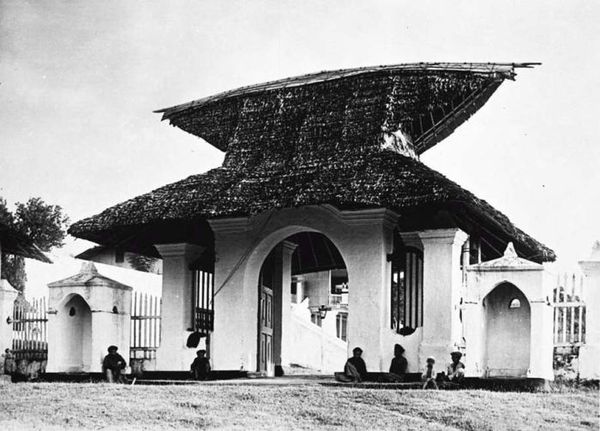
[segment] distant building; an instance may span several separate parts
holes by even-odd
[[[443,363],[453,349],[464,352],[469,376],[552,377],[552,309],[547,303],[542,263],[555,260],[554,252],[513,225],[503,213],[419,161],[419,156],[445,138],[477,111],[505,79],[515,79],[515,69],[527,64],[420,63],[323,72],[242,88],[159,111],[171,124],[197,136],[225,152],[223,166],[149,192],[71,225],[70,233],[109,248],[119,247],[163,259],[162,341],[157,356],[158,369],[187,370],[196,352],[185,344],[192,330],[207,335],[213,370],[247,370],[271,375],[291,364],[300,363],[326,369],[339,369],[354,346],[362,347],[369,371],[387,371],[395,342],[405,346],[410,372],[418,372],[430,354]]]
[[[88,249],[76,256],[75,258],[124,268],[131,269],[158,274],[162,274],[162,259],[154,257],[149,257],[127,251],[117,247],[96,246]]]

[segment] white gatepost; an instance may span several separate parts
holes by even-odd
[[[0,279],[0,354],[4,353],[5,349],[10,348],[12,349],[12,324],[7,321],[13,317],[13,312],[14,302],[19,292],[13,288],[8,281],[4,279]]]
[[[187,340],[193,329],[192,317],[192,272],[189,266],[200,257],[205,248],[200,246],[186,243],[179,243],[175,244],[154,244],[163,260],[162,304],[161,317],[161,339],[160,346],[157,350],[156,369],[168,371],[183,371],[188,370],[196,355],[196,349],[186,347]]]
[[[434,356],[440,365],[448,362],[451,351],[455,350],[460,342],[461,329],[459,315],[462,280],[462,276],[460,264],[462,246],[469,236],[458,228],[445,229],[427,230],[419,232],[419,236],[423,245],[423,307],[424,311],[423,332],[423,340],[420,347],[419,356],[419,364],[425,364],[427,356]]]
[[[585,344],[580,348],[579,357],[579,373],[581,378],[588,379],[600,379],[600,242],[597,241],[589,258],[579,263],[585,277],[583,283],[581,296],[586,306]]]
[[[116,345],[121,355],[129,362],[131,293],[132,288],[99,274],[93,263],[85,262],[79,273],[71,277],[48,284],[49,291],[48,330],[48,363],[46,368],[48,372],[100,372],[102,368],[102,361],[109,345]]]

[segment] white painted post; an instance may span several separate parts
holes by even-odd
[[[192,273],[189,266],[195,259],[199,258],[204,248],[193,244],[181,243],[177,244],[159,244],[155,245],[163,260],[162,314],[161,323],[161,344],[157,351],[157,370],[182,371],[188,370],[196,355],[196,349],[186,347],[187,339],[191,333],[189,330],[192,325]]]
[[[419,357],[419,363],[424,365],[427,356],[434,356],[440,364],[444,364],[449,358],[450,352],[455,348],[455,344],[460,342],[459,338],[461,331],[459,318],[460,294],[462,283],[462,276],[460,262],[462,246],[469,236],[458,228],[447,229],[427,230],[418,233],[424,247],[424,273],[423,277],[424,303],[423,341],[420,348]]]
[[[586,306],[586,321],[585,344],[580,348],[579,359],[580,377],[587,379],[596,379],[600,378],[600,242],[596,242],[590,257],[586,260],[578,262],[585,276],[582,288],[582,299]]]
[[[12,325],[7,322],[7,318],[12,318],[13,312],[14,302],[19,292],[13,288],[7,280],[2,279],[0,282],[0,354],[3,354],[6,348],[12,348]]]

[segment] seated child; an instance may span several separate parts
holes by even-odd
[[[423,383],[423,389],[438,389],[438,386],[436,382],[436,371],[434,370],[435,358],[431,356],[426,359],[426,365],[421,379]]]

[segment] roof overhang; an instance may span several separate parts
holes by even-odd
[[[281,103],[290,103],[288,96],[301,86],[304,92],[321,92],[324,85],[340,85],[349,99],[357,95],[352,89],[367,88],[382,76],[389,77],[388,86],[376,89],[388,100],[400,99],[403,118],[410,117],[410,121],[404,127],[409,128],[415,152],[421,154],[441,141],[481,108],[505,79],[514,80],[516,68],[530,68],[540,63],[413,63],[393,65],[367,67],[320,72],[243,87],[156,111],[163,114],[162,120],[169,120],[171,124],[204,139],[220,150],[227,151],[230,141],[239,138],[237,123],[245,120],[239,113],[245,108],[247,100],[264,99],[267,104],[273,102],[269,100],[276,92]],[[434,87],[436,80],[443,80],[442,89]],[[468,86],[469,81],[477,84]],[[428,84],[432,88],[422,88]],[[380,124],[384,129],[388,124]]]

